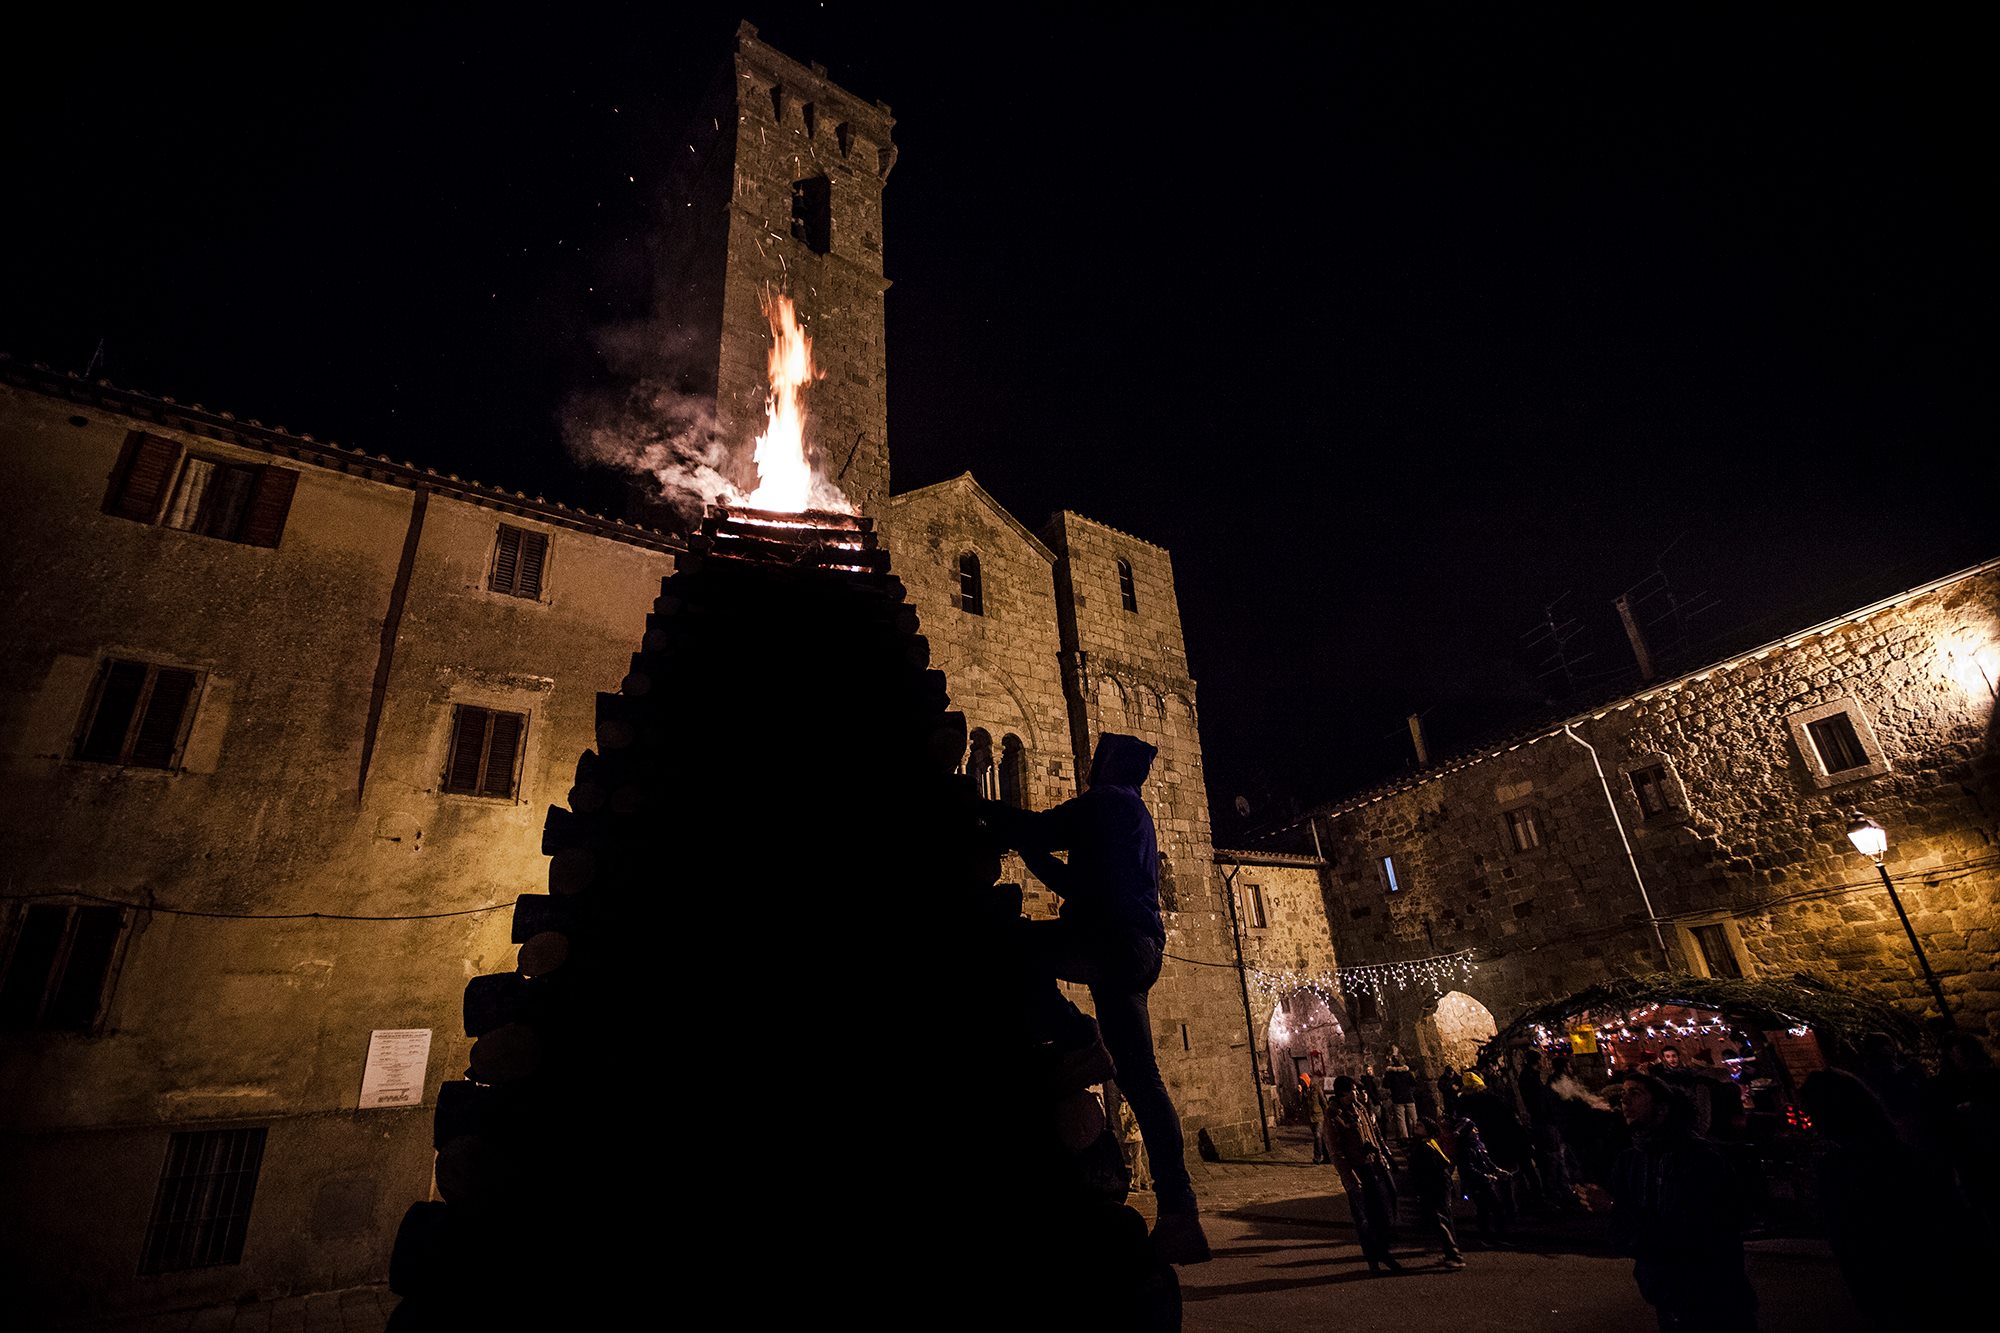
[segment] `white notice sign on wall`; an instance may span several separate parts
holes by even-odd
[[[417,1105],[422,1102],[432,1033],[429,1029],[374,1030],[371,1035],[359,1103],[360,1109]]]

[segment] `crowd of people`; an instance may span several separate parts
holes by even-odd
[[[1504,1249],[1525,1216],[1570,1213],[1605,1216],[1663,1330],[1753,1330],[1757,1297],[1745,1273],[1743,1241],[1760,1191],[1758,1150],[1745,1126],[1753,1108],[1744,1062],[1665,1044],[1611,1076],[1595,1061],[1584,1071],[1568,1052],[1518,1047],[1424,1081],[1394,1046],[1378,1078],[1374,1066],[1327,1081],[1300,1078],[1300,1106],[1314,1133],[1314,1159],[1336,1167],[1371,1274],[1403,1272],[1392,1252],[1402,1195],[1413,1195],[1416,1224],[1448,1270],[1467,1266],[1457,1232],[1459,1204],[1469,1205],[1479,1247]],[[1809,1145],[1811,1214],[1825,1233],[1856,1306],[1879,1328],[1932,1327],[1970,1298],[1973,1277],[2000,1255],[2000,1077],[1981,1042],[1967,1033],[1943,1032],[1926,1063],[1910,1057],[1885,1035],[1872,1033],[1842,1068],[1817,1069],[1800,1081],[1786,1130]]]

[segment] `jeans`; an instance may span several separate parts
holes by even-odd
[[[1180,1121],[1157,1065],[1147,994],[1161,972],[1162,945],[1148,936],[1099,937],[1059,919],[1022,922],[1031,964],[1045,976],[1087,986],[1092,996],[1099,1032],[1116,1068],[1116,1081],[1137,1122],[1150,1164],[1160,1213],[1196,1212],[1196,1200],[1186,1163]]]

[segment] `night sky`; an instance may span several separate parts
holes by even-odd
[[[504,485],[611,507],[610,478],[577,474],[561,446],[563,404],[598,371],[593,332],[650,311],[670,171],[692,103],[744,17],[772,44],[895,111],[901,156],[886,191],[891,451],[899,491],[969,471],[1028,524],[1069,507],[1172,549],[1222,837],[1240,837],[1239,793],[1256,824],[1392,775],[1410,762],[1404,715],[1421,711],[1436,756],[1523,719],[1637,683],[1611,598],[1632,587],[1668,667],[1689,667],[1997,553],[1991,395],[1994,213],[1984,198],[1991,77],[1970,19],[1881,9],[1834,16],[1518,5],[1165,19],[1132,9],[1083,17],[1025,7],[572,5],[509,17],[470,6],[212,20],[99,6],[10,31],[0,269],[0,349],[69,370],[91,362],[114,381]],[[1557,598],[1568,670],[1532,634]]]

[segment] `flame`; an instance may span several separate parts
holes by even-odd
[[[767,429],[756,440],[754,456],[759,482],[746,499],[747,505],[762,510],[788,513],[814,509],[851,513],[855,510],[838,488],[816,474],[806,449],[804,392],[823,374],[813,366],[812,341],[800,325],[792,298],[766,290],[762,305],[772,331],[772,344],[768,357]]]

